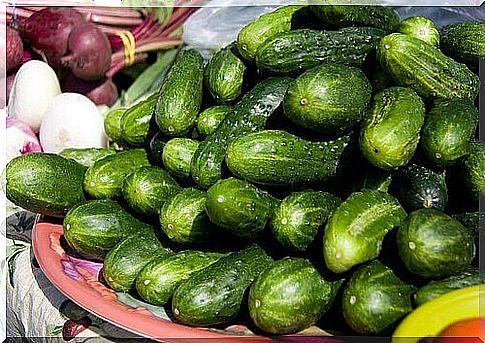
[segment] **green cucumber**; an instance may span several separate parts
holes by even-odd
[[[377,190],[383,192],[388,192],[393,180],[393,175],[389,172],[378,169],[379,170],[369,170],[364,172],[362,176],[357,179],[353,184],[352,189],[354,191],[360,191],[364,189],[370,189]]]
[[[159,93],[154,112],[155,120],[161,131],[168,136],[173,137],[184,137],[191,133],[194,126],[202,103],[204,63],[204,59],[197,50],[189,49],[191,50],[182,51],[166,77]]]
[[[244,78],[246,69],[245,65],[238,56],[235,44],[232,44],[217,51],[212,57],[205,68],[204,80],[207,88],[217,103],[222,104],[230,103],[236,100],[241,94],[243,90]]]
[[[457,220],[468,229],[470,230],[475,238],[479,238],[480,227],[484,227],[485,221],[485,212],[466,212],[464,213],[460,213],[452,215],[452,219],[453,218]]]
[[[416,38],[420,39],[425,42],[433,46],[438,47],[440,46],[440,35],[434,23],[428,18],[421,16],[413,16],[405,19],[400,23],[398,31],[403,34],[409,35]]]
[[[473,137],[477,128],[479,119],[479,113],[472,101],[464,99],[454,99],[452,100],[446,100],[436,101],[432,109],[427,113],[424,125],[422,131],[420,143],[423,150],[428,159],[437,165],[442,166],[450,165],[469,153],[469,143]]]
[[[342,65],[323,64],[307,71],[297,78],[289,88],[284,99],[284,107],[285,115],[293,122],[305,128],[332,134],[345,131],[359,123],[365,114],[371,99],[371,85],[362,71],[356,68]]]
[[[366,27],[349,27],[336,31],[322,31],[303,29],[280,33],[275,35],[268,39],[259,47],[256,57],[256,63],[259,69],[272,73],[283,74],[293,74],[302,72],[324,63],[342,64],[359,67],[363,62],[370,51],[374,50],[385,32],[379,29]]]
[[[207,108],[199,114],[197,121],[197,129],[199,136],[203,139],[205,139],[215,132],[220,124],[223,122],[226,117],[233,114],[233,107],[225,105],[218,105]]]
[[[475,255],[475,249],[474,238],[471,232],[463,226],[460,222],[437,210],[433,209],[420,209],[411,213],[399,229],[397,236],[397,244],[400,257],[409,271],[424,278],[436,278],[449,276],[465,269],[469,266]]]
[[[354,272],[344,291],[342,303],[342,308],[345,320],[352,329],[361,334],[368,334],[375,335],[390,334],[398,321],[412,311],[412,294],[415,288],[399,279],[392,270],[379,261],[372,261],[369,264],[362,266]]]
[[[112,148],[64,148],[59,154],[60,156],[71,159],[86,167],[90,167],[97,161],[107,156],[116,154],[116,150]]]
[[[191,161],[200,143],[199,141],[194,140],[187,138],[174,138],[169,140],[164,147],[162,154],[162,162],[167,171],[180,179],[188,179],[190,176]]]
[[[323,249],[326,266],[335,273],[342,273],[357,265],[376,258],[380,253],[384,236],[393,228],[399,226],[406,217],[406,213],[397,200],[389,194],[374,190],[366,189],[359,192],[352,193],[334,212],[326,224],[324,235]]]
[[[259,189],[248,182],[231,177],[230,178],[221,180],[209,188],[207,192],[206,209],[208,215],[211,221],[231,233],[242,238],[254,238],[260,235],[264,230],[273,213],[274,209],[278,203],[278,200],[274,198],[268,193]]]
[[[162,132],[159,131],[153,135],[149,142],[147,152],[148,157],[152,164],[156,165],[163,166],[163,162],[162,159],[164,147],[165,147],[167,142],[173,138],[165,136]]]
[[[272,185],[286,185],[299,184],[317,181],[323,181],[331,177],[336,173],[340,158],[349,142],[349,136],[344,136],[327,142],[314,142],[303,139],[282,130],[264,130],[259,132],[247,134],[232,140],[227,150],[226,161],[229,170],[237,177],[254,183]]]
[[[384,89],[396,86],[394,79],[389,74],[385,69],[379,66],[377,66],[375,71],[370,75],[369,79],[372,85],[373,91],[376,93],[384,90]]]
[[[440,30],[441,38],[441,48],[444,53],[459,62],[466,63],[472,66],[478,66],[480,60],[485,59],[485,44],[484,40],[485,32],[485,24],[482,22],[462,22],[458,23],[455,23],[445,26]]]
[[[153,112],[157,99],[157,93],[134,105],[126,110],[122,116],[120,121],[121,135],[124,141],[132,146],[143,147],[146,142],[147,135],[148,135]]]
[[[221,258],[216,262],[204,269],[194,274],[177,288],[172,299],[172,308],[176,321],[186,325],[197,326],[210,326],[218,324],[228,323],[236,317],[242,307],[245,293],[254,280],[263,272],[273,264],[273,260],[258,245],[254,244],[242,250]]]
[[[415,154],[420,136],[420,131],[424,123],[425,113],[424,103],[416,93],[409,88],[397,87],[392,87],[379,92],[375,96],[368,115],[364,121],[361,129],[359,143],[361,151],[368,161],[377,167],[388,170],[391,169],[396,169],[407,164]]]
[[[201,243],[210,241],[214,237],[214,233],[217,232],[217,228],[209,219],[205,210],[206,202],[206,192],[193,188],[187,188],[168,199],[164,204],[160,212],[160,222],[162,230],[172,241],[183,244],[192,243]]]
[[[463,98],[467,98],[474,100],[479,91],[480,85],[480,81],[478,76],[468,69],[466,65],[457,62],[443,54],[439,49],[417,38],[399,33],[394,33],[385,37],[380,41],[377,51],[380,62],[398,82],[399,85],[411,87],[421,96],[427,98],[442,98],[446,99]]]
[[[121,129],[121,119],[125,112],[127,108],[119,108],[109,111],[106,115],[104,121],[104,126],[105,132],[111,141],[122,145],[127,143],[123,139]]]
[[[139,273],[136,279],[136,289],[138,294],[146,301],[151,304],[158,306],[163,306],[169,301],[178,286],[189,278],[195,273],[209,266],[219,260],[225,254],[188,250],[169,256],[154,257]]]
[[[158,256],[166,256],[170,254],[170,251],[163,247],[153,231],[142,234],[136,234],[125,239],[114,247],[107,255],[103,263],[103,267],[102,271],[104,279],[111,288],[118,292],[128,292],[134,290],[135,286],[135,281],[138,274],[152,259]]]
[[[144,233],[142,232],[153,230],[148,224],[142,222],[134,217],[125,210],[115,201],[108,199],[101,200],[93,200],[79,204],[71,209],[66,215],[63,222],[64,236],[69,246],[81,255],[90,258],[102,260],[110,250],[120,242],[131,235]]]
[[[296,250],[305,251],[317,236],[319,230],[324,224],[341,202],[339,198],[329,193],[320,191],[307,190],[300,192],[294,192],[284,199],[275,210],[274,216],[271,221],[271,228],[273,236],[284,246],[292,250]]]
[[[28,211],[56,217],[63,217],[69,209],[86,200],[83,190],[83,180],[86,168],[77,162],[71,159],[65,158],[55,154],[45,153],[29,153],[14,158],[7,164],[5,172],[6,186],[6,198],[16,205]]]
[[[254,61],[258,48],[269,38],[278,33],[288,31],[291,29],[293,14],[303,7],[301,6],[285,6],[268,13],[264,14],[253,20],[248,24],[242,28],[237,37],[237,47],[240,54],[248,61]]]
[[[267,119],[280,105],[291,81],[291,78],[275,77],[266,79],[258,84],[241,99],[234,107],[234,114],[225,118],[214,133],[199,145],[192,161],[191,170],[191,174],[195,182],[202,188],[206,189],[222,178],[223,168],[223,163],[227,147],[230,141],[236,137],[264,129]]]
[[[327,311],[330,307],[336,294],[334,284],[324,279],[310,262],[302,258],[286,257],[274,263],[274,265],[260,275],[251,286],[248,299],[248,305],[251,318],[259,328],[271,334],[289,334],[301,331],[315,324]]]
[[[481,141],[480,142],[476,142],[471,145],[470,152],[464,163],[464,171],[465,183],[467,191],[471,195],[474,200],[478,200],[481,195],[485,195],[485,142]]]
[[[84,189],[92,198],[100,199],[105,198],[113,198],[122,196],[122,184],[126,177],[133,172],[141,167],[150,165],[145,150],[141,149],[132,149],[108,156],[94,163],[86,172],[83,183]]]
[[[125,200],[135,211],[148,216],[157,216],[166,200],[181,190],[181,188],[175,180],[170,175],[167,171],[155,166],[143,166],[127,176],[122,185],[122,193]]]

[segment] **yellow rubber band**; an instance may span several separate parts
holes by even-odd
[[[121,32],[117,34],[119,36],[123,43],[124,47],[125,65],[129,66],[133,64],[135,60],[135,39],[133,35],[130,31],[124,31],[126,32]]]

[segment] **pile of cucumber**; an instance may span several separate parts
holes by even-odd
[[[217,326],[243,322],[257,333],[292,334],[316,325],[336,334],[388,335],[416,307],[454,289],[482,283],[477,267],[478,227],[484,217],[478,210],[478,197],[485,192],[485,144],[478,140],[478,62],[485,57],[484,23],[456,23],[438,30],[428,18],[414,17],[402,20],[392,8],[377,6],[326,6],[286,6],[257,18],[241,30],[235,42],[217,51],[207,64],[197,50],[181,50],[159,92],[129,108],[113,110],[106,115],[105,130],[117,149],[66,149],[58,155],[43,153],[28,154],[13,159],[6,168],[6,189],[9,200],[28,210],[61,219],[68,246],[84,258],[104,261],[103,275],[105,283],[117,292],[129,292],[150,304],[166,307],[176,322],[192,326]]]

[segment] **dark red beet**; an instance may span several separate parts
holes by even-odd
[[[12,28],[7,26],[6,31],[6,58],[7,74],[14,70],[18,68],[22,64],[23,50],[23,44],[19,34],[16,30]]]
[[[116,101],[118,97],[118,91],[116,86],[111,79],[104,79],[92,82],[82,80],[76,77],[69,73],[64,79],[62,83],[62,92],[70,92],[83,94],[93,101],[97,105],[103,105],[112,106]]]
[[[111,63],[111,49],[109,41],[107,37],[102,31],[98,30],[94,24],[90,23],[84,23],[75,27],[71,32],[68,39],[68,49],[69,55],[64,57],[62,61],[70,67],[73,74],[78,78],[88,81],[95,81],[103,78],[110,67]]]
[[[84,22],[84,18],[81,13],[71,8],[63,8],[49,7],[33,14],[27,19],[23,27],[23,34],[30,42],[32,46],[39,54],[43,54],[50,65],[56,70],[61,69],[61,57],[66,54],[68,43],[67,45],[69,35],[74,27],[80,23]]]

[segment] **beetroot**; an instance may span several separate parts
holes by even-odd
[[[69,73],[64,79],[62,83],[62,92],[80,93],[87,97],[97,105],[103,105],[112,106],[116,101],[118,97],[118,91],[116,85],[111,81],[113,80],[107,78],[92,82],[85,81],[76,77]]]
[[[92,23],[84,23],[75,27],[71,32],[68,39],[68,47],[69,55],[62,58],[62,62],[70,67],[72,73],[78,78],[88,81],[95,81],[103,78],[111,65],[111,47],[107,36]]]
[[[23,44],[19,34],[16,30],[12,28],[7,26],[6,31],[6,59],[7,73],[8,73],[18,68],[22,62],[23,52]]]
[[[84,18],[81,13],[71,8],[63,8],[49,7],[33,14],[27,19],[23,27],[23,33],[25,38],[29,40],[33,49],[37,50],[38,53],[43,56],[53,69],[60,70],[61,66],[61,57],[66,54],[68,43],[67,45],[69,35],[74,27],[80,23],[84,22]]]

